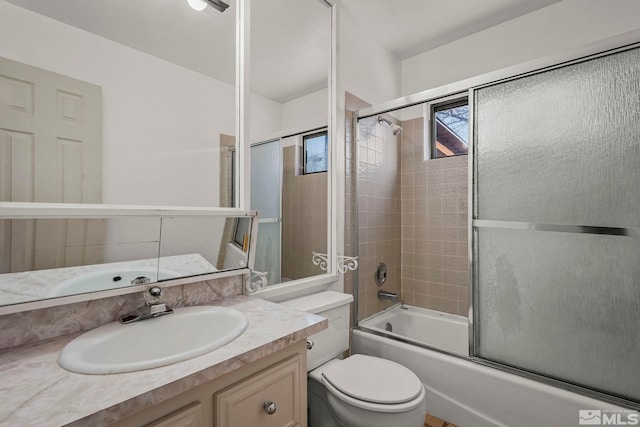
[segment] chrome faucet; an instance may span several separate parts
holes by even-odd
[[[395,293],[389,292],[382,290],[377,291],[377,296],[379,300],[389,300],[393,302],[397,302],[398,300],[398,295]]]
[[[145,301],[145,305],[136,309],[136,310],[119,318],[120,323],[127,324],[173,313],[172,309],[164,303],[159,302],[163,292],[159,286],[152,286],[146,290],[143,294]]]

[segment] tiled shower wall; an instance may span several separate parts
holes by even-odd
[[[377,118],[373,117],[359,121],[358,162],[359,183],[358,194],[358,238],[359,242],[358,297],[359,319],[363,319],[391,306],[391,301],[378,301],[377,292],[381,289],[401,295],[401,238],[400,163],[400,138],[392,134],[390,125],[378,123]],[[385,263],[387,268],[387,280],[381,288],[377,286],[375,280],[375,271],[380,262]]]
[[[466,316],[468,312],[469,273],[468,268],[468,156],[460,156],[424,161],[424,130],[422,118],[402,121],[401,158],[402,235],[402,297],[407,304]]]
[[[351,113],[369,105],[348,94],[347,99],[348,110],[345,118],[346,162],[346,182],[345,255],[354,255],[355,227],[358,227],[358,251],[360,265],[357,271],[345,273],[345,292],[353,293],[354,274],[358,274],[358,318],[362,320],[388,307],[392,303],[377,300],[376,293],[380,288],[375,285],[374,274],[378,262],[386,262],[388,269],[388,279],[382,289],[400,294],[404,302],[417,306],[466,316],[468,312],[468,265],[467,206],[468,156],[462,156],[424,161],[424,130],[422,118],[399,122],[403,129],[401,136],[394,136],[388,125],[378,124],[377,116],[359,121],[359,138],[357,142]],[[359,194],[356,201],[356,166],[359,173]],[[356,147],[359,151],[357,165],[355,153]],[[359,211],[356,219],[356,205]]]
[[[327,253],[327,172],[304,175],[301,170],[300,153],[295,151],[300,149],[299,145],[283,148],[282,222],[282,278],[294,280],[324,273],[319,267],[312,263],[312,252]]]

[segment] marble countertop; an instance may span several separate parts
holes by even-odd
[[[217,301],[213,304],[237,309],[245,314],[249,320],[249,327],[238,339],[219,349],[189,360],[162,367],[130,373],[103,375],[86,375],[69,372],[60,367],[57,362],[59,353],[65,345],[79,334],[70,335],[43,342],[7,350],[0,353],[0,426],[59,426],[71,423],[78,426],[94,426],[107,425],[144,407],[160,402],[253,362],[299,341],[327,327],[327,320],[320,316],[289,309],[283,306],[256,298],[244,296],[236,296]]]

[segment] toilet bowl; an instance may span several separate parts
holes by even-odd
[[[284,302],[287,306],[325,316],[330,320],[328,329],[310,337],[308,360],[308,387],[309,427],[423,427],[426,411],[426,399],[424,387],[419,379],[412,371],[397,363],[377,357],[356,354],[341,360],[336,357],[342,354],[349,347],[349,306],[353,296],[330,291],[320,293]]]
[[[363,355],[354,355],[342,360],[334,359],[309,373],[309,382],[315,381],[314,387],[322,399],[323,388],[326,402],[315,408],[310,405],[310,427],[332,427],[336,426],[353,427],[377,427],[400,426],[404,427],[423,426],[426,410],[426,400],[424,387],[418,378],[409,369],[389,360]],[[336,422],[314,425],[315,411],[327,411],[331,412]]]

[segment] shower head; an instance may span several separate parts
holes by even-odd
[[[388,119],[382,116],[377,116],[377,120],[379,124],[386,124],[390,126],[392,130],[393,135],[397,135],[401,133],[403,129],[402,128],[402,127],[393,123]]]
[[[392,125],[392,122],[389,120],[381,116],[378,116],[377,120],[379,124],[383,124],[384,123],[388,125]]]

